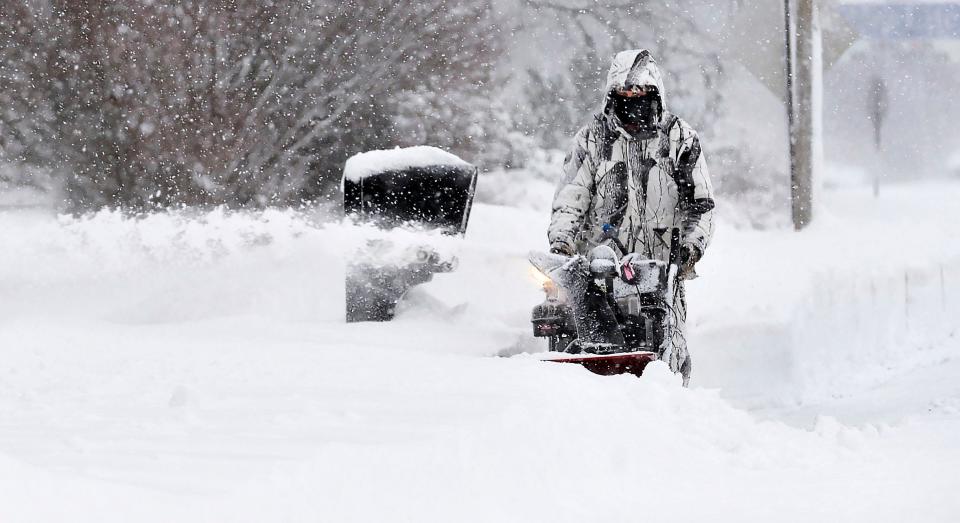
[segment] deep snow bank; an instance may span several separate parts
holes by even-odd
[[[958,184],[890,186],[877,201],[857,187],[830,192],[814,226],[803,232],[733,230],[722,225],[700,271],[703,277],[689,284],[691,337],[696,367],[694,383],[722,389],[727,396],[749,405],[766,406],[845,393],[884,376],[883,367],[900,367],[918,358],[917,348],[934,344],[956,332],[960,289],[960,230],[950,212],[960,193]],[[0,213],[0,229],[13,232],[0,239],[0,287],[7,298],[0,303],[0,315],[9,318],[34,316],[66,322],[96,320],[135,324],[166,323],[245,315],[308,322],[338,323],[343,318],[343,266],[353,251],[380,232],[336,223],[322,216],[290,211],[235,213],[218,210],[202,213],[178,212],[130,218],[109,211],[82,218],[51,217],[26,213]],[[546,203],[538,180],[524,193],[516,180],[482,179],[479,190],[493,193],[506,184],[516,188],[511,197],[528,203],[517,208],[479,204],[465,240],[411,234],[390,236],[400,244],[428,242],[460,258],[460,269],[414,291],[400,313],[399,323],[460,329],[464,338],[441,350],[481,356],[538,350],[541,344],[529,337],[528,312],[541,296],[528,274],[527,251],[545,248]]]
[[[342,270],[351,252],[377,231],[331,223],[322,217],[288,211],[169,213],[130,219],[111,212],[78,218],[0,212],[0,339],[0,512],[25,520],[51,520],[68,513],[81,520],[502,521],[738,520],[947,521],[959,514],[952,471],[960,466],[958,390],[897,388],[914,398],[913,410],[898,411],[897,426],[850,426],[822,417],[808,428],[763,420],[738,406],[763,407],[763,417],[787,417],[784,406],[808,407],[841,394],[852,400],[893,376],[936,365],[937,372],[918,374],[945,382],[957,369],[956,323],[958,230],[949,213],[960,186],[902,187],[878,200],[853,192],[829,193],[817,226],[801,234],[721,229],[696,281],[689,285],[695,373],[693,390],[681,389],[675,377],[655,367],[645,379],[595,377],[579,369],[539,363],[530,352],[542,347],[529,336],[528,311],[541,297],[524,259],[528,250],[545,247],[546,212],[537,203],[522,208],[478,204],[466,239],[431,237],[429,241],[460,258],[460,269],[417,290],[392,324],[350,325],[342,323]],[[417,235],[398,235],[402,244],[425,241]]]
[[[950,212],[960,193],[958,184],[889,187],[878,201],[856,187],[829,194],[814,226],[798,235],[782,231],[741,231],[719,226],[717,237],[701,267],[702,278],[688,284],[692,344],[696,363],[695,384],[722,388],[727,396],[761,405],[837,394],[883,375],[865,377],[864,367],[898,367],[916,357],[917,348],[946,338],[956,330],[960,287],[960,230]],[[82,218],[51,218],[34,214],[0,212],[0,228],[11,232],[0,239],[0,287],[7,298],[0,303],[0,314],[8,318],[35,316],[70,321],[102,320],[132,324],[173,322],[248,315],[289,320],[337,323],[342,317],[344,260],[377,231],[334,223],[323,217],[290,211],[235,213],[218,210],[199,214],[184,212],[128,218],[110,211]],[[427,241],[460,258],[460,269],[414,291],[400,314],[400,322],[428,327],[438,322],[461,329],[465,339],[442,350],[477,355],[531,351],[541,345],[529,337],[528,310],[541,296],[528,276],[527,251],[546,247],[543,235],[547,220],[544,198],[529,198],[527,208],[478,205],[466,240],[393,234],[392,239],[402,244]],[[481,180],[481,192],[504,185],[503,180]]]
[[[923,350],[942,343],[960,330],[960,225],[952,218],[956,198],[960,197],[960,183],[890,186],[878,200],[871,197],[866,188],[852,188],[826,193],[816,223],[803,233],[732,231],[721,227],[701,271],[703,278],[688,285],[698,384],[721,387],[727,395],[758,405],[817,400],[850,393],[884,380],[895,369],[926,363],[938,354],[924,356]]]

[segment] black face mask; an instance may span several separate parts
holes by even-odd
[[[655,135],[660,109],[658,96],[651,94],[645,96],[631,97],[611,96],[613,111],[627,131],[636,137],[646,139]]]

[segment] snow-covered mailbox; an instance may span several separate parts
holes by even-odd
[[[434,147],[419,146],[361,153],[347,159],[343,176],[343,206],[347,217],[361,223],[371,223],[382,229],[438,230],[444,234],[461,235],[465,233],[472,205],[478,171],[476,167],[454,155]],[[387,321],[393,318],[396,306],[411,287],[431,280],[434,273],[452,271],[456,264],[455,258],[445,259],[432,247],[425,243],[402,245],[386,240],[369,241],[364,250],[353,257],[346,274],[346,318],[347,322],[364,321]]]

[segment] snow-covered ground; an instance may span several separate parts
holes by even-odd
[[[441,249],[459,255],[460,268],[416,290],[392,324],[343,323],[343,262],[371,231],[326,223],[319,217],[294,212],[162,214],[132,219],[108,212],[81,219],[24,211],[0,212],[0,522],[55,521],[955,521],[960,517],[960,337],[960,226],[952,212],[960,195],[960,183],[888,186],[876,201],[868,189],[846,188],[826,193],[815,226],[802,233],[720,229],[696,280],[688,286],[694,374],[690,390],[658,365],[643,378],[595,376],[577,367],[539,363],[528,322],[530,308],[542,298],[524,260],[528,250],[545,248],[546,198],[510,195],[525,206],[476,205],[466,239],[432,238]],[[533,185],[530,195],[550,189]]]

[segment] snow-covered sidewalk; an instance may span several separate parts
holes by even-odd
[[[830,193],[816,226],[801,234],[721,229],[696,281],[689,285],[695,375],[691,390],[657,365],[642,379],[594,376],[578,368],[538,363],[527,323],[530,307],[542,298],[524,260],[527,250],[544,247],[545,211],[482,205],[475,207],[467,240],[435,239],[461,257],[460,269],[417,290],[393,324],[343,324],[342,264],[351,247],[363,241],[355,229],[317,225],[307,216],[289,212],[154,215],[137,221],[108,213],[81,220],[21,213],[0,213],[0,340],[0,521],[481,521],[953,521],[959,517],[960,391],[954,378],[960,370],[960,226],[950,216],[960,185],[892,187],[879,201],[855,192]]]

